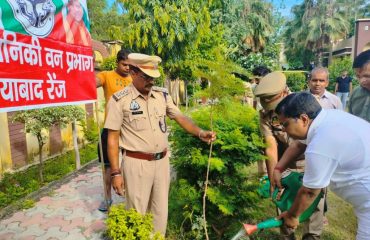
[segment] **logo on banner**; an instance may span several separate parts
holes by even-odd
[[[37,36],[42,37],[48,36],[52,29],[54,25],[54,14],[56,10],[56,7],[52,0],[7,0],[11,7],[13,11],[14,16],[22,25],[27,33]]]

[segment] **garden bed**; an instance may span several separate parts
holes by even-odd
[[[32,166],[23,171],[12,173],[5,173],[0,182],[0,219],[5,217],[20,209],[32,207],[35,201],[46,195],[50,192],[71,179],[81,172],[83,172],[90,168],[92,165],[97,164],[97,157],[96,144],[90,144],[80,149],[80,155],[82,167],[76,172],[74,151],[73,150],[44,162],[44,183],[39,182],[38,165]]]

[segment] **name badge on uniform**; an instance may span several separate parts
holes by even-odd
[[[132,100],[130,104],[130,110],[135,111],[139,109],[140,109],[140,105],[134,100]]]
[[[132,115],[136,115],[143,114],[143,111],[134,111],[133,110]]]
[[[165,118],[165,115],[162,119],[161,117],[159,121],[159,126],[162,132],[165,133],[166,133],[167,129]]]

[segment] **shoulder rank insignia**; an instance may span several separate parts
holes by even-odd
[[[113,98],[117,101],[118,101],[123,97],[129,94],[129,90],[128,88],[124,88],[124,89],[119,91],[114,94],[113,93]]]
[[[166,93],[168,94],[168,89],[166,88],[155,86],[154,87],[153,85],[152,90]]]

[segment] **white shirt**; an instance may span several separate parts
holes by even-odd
[[[370,191],[370,124],[364,120],[343,111],[322,109],[320,113],[313,121],[308,131],[307,140],[307,146],[305,154],[306,165],[303,183],[305,187],[317,189],[326,187],[330,184],[332,189],[336,189],[347,186],[360,183],[365,184]]]

